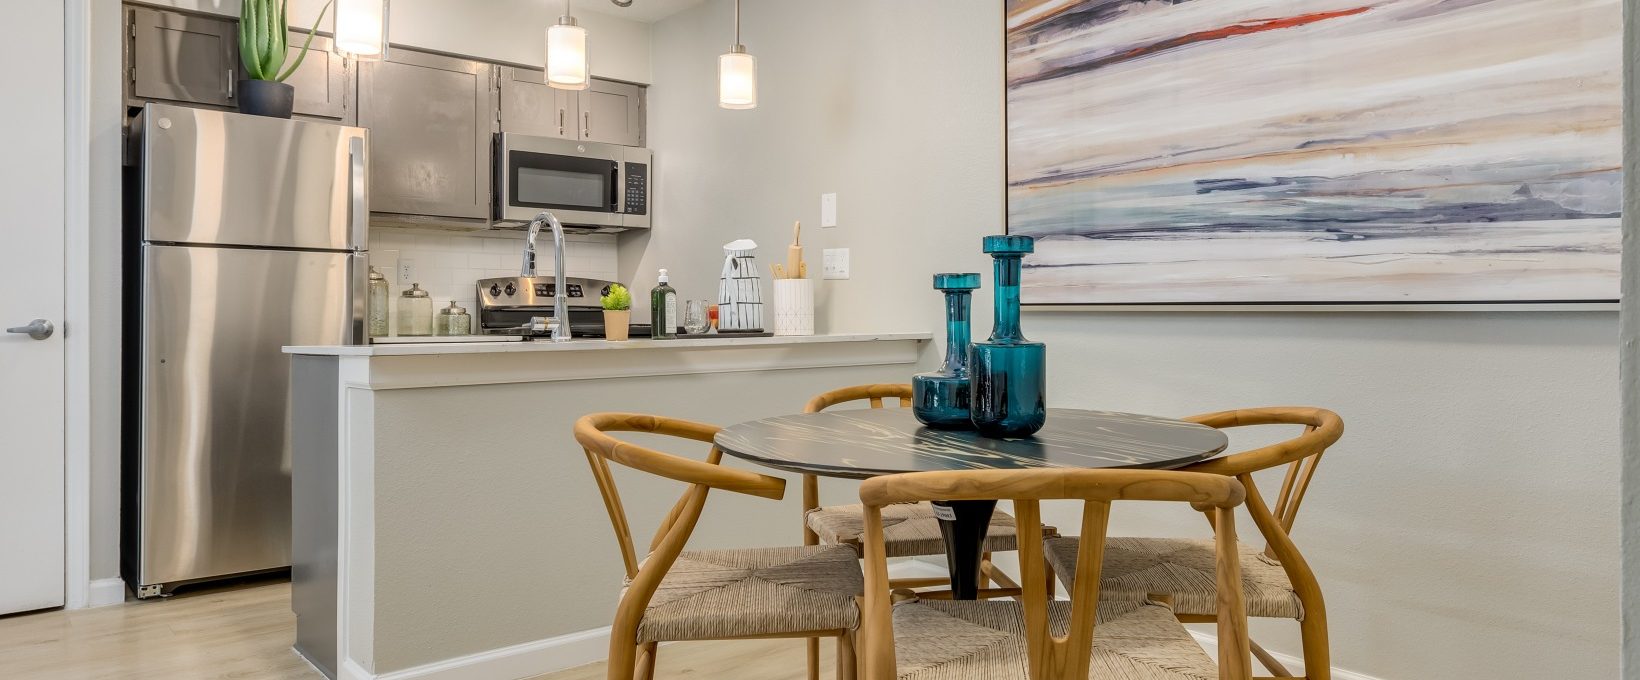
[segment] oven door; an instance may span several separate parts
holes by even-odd
[[[527,223],[543,210],[552,211],[565,225],[611,227],[623,226],[624,196],[622,170],[624,147],[514,134],[502,134],[497,155],[495,221]]]

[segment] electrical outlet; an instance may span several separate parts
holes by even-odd
[[[821,195],[821,227],[828,228],[837,226],[837,193],[827,193]]]
[[[415,276],[416,271],[414,259],[400,259],[398,263],[398,284],[409,286],[416,281]]]
[[[850,278],[850,271],[849,248],[829,248],[823,250],[823,279],[845,280]]]

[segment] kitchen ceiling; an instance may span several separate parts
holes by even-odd
[[[576,0],[571,7],[576,12],[584,11],[615,16],[635,21],[652,23],[700,4],[705,0],[633,0],[631,7],[619,7],[609,0]]]

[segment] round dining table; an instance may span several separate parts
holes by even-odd
[[[1030,437],[1005,439],[984,437],[973,431],[936,430],[920,425],[909,408],[876,408],[786,415],[745,422],[724,428],[715,435],[715,444],[726,454],[775,469],[819,476],[858,479],[908,472],[1049,468],[1109,469],[1113,468],[1168,469],[1186,466],[1223,452],[1229,441],[1220,430],[1180,420],[1126,413],[1060,408],[1048,409],[1046,425]],[[953,598],[974,600],[978,595],[983,547],[997,500],[933,502],[946,546]]]

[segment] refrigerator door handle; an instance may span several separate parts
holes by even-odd
[[[368,219],[368,207],[366,190],[365,141],[363,137],[351,137],[348,141],[349,224],[351,239],[351,247],[356,250],[363,250],[367,239]]]
[[[367,290],[368,284],[367,274],[369,269],[367,255],[361,251],[348,256],[346,267],[347,289],[346,309],[348,313],[346,339],[346,344],[353,345],[368,344],[365,327],[366,321],[368,298]]]

